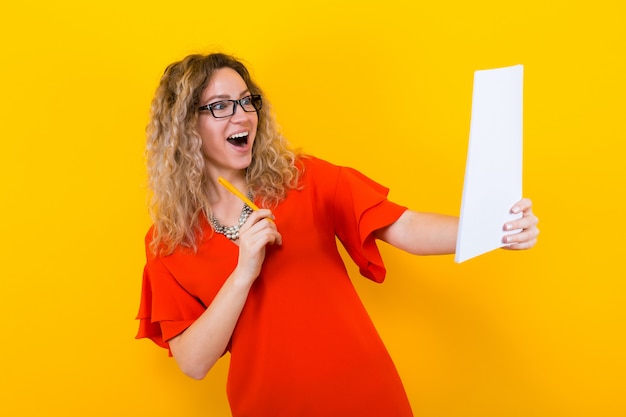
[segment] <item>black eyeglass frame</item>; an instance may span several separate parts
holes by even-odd
[[[214,118],[225,118],[230,117],[234,115],[238,104],[244,112],[258,112],[262,107],[262,96],[257,94],[252,94],[241,98],[242,99],[237,100],[231,100],[229,99],[221,100],[198,107],[198,111],[202,111],[209,110]],[[231,115],[220,116],[216,116],[213,109],[213,106],[225,102],[233,102],[232,111]],[[250,98],[250,103],[253,107],[253,110],[246,110],[242,103],[242,101],[246,100]]]

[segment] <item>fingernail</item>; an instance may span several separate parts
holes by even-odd
[[[520,212],[520,208],[518,206],[514,206],[511,211],[512,211],[512,213],[516,214]]]
[[[505,230],[512,230],[512,225],[510,223],[506,223],[508,224],[505,224]]]

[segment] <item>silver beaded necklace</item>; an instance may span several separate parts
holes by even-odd
[[[225,226],[219,222],[219,220],[212,215],[214,214],[210,214],[209,219],[212,226],[215,232],[225,235],[229,240],[234,241],[239,238],[239,231],[240,229],[246,221],[253,210],[248,205],[244,203],[241,213],[239,217],[238,224],[233,226]],[[251,192],[247,192],[247,196],[251,201],[253,197]]]

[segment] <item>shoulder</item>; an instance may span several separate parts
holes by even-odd
[[[157,226],[154,224],[152,224],[146,233],[144,239],[146,258],[148,262],[152,261],[157,258],[161,258],[163,253],[167,252],[166,246],[164,242],[160,242],[158,246],[154,244],[157,237]]]
[[[154,237],[155,230],[155,226],[156,225],[152,224],[146,233],[144,238],[146,246],[147,246],[153,241]]]
[[[338,165],[311,155],[301,155],[296,163],[301,173],[303,185],[344,188],[345,187],[357,189],[364,187],[373,189],[380,193],[387,195],[389,191],[387,187],[383,186],[360,171],[351,167]]]
[[[330,171],[339,169],[339,167],[327,161],[312,155],[305,154],[298,157],[296,164],[300,170],[306,171],[309,170]]]
[[[213,236],[212,230],[207,220],[202,215],[199,220],[199,228],[194,232],[197,246],[194,247],[180,243],[174,246],[170,246],[164,241],[156,242],[157,236],[157,226],[154,224],[151,225],[145,235],[144,239],[146,259],[148,263],[157,260],[168,263],[178,260],[180,258],[187,259],[196,257],[198,251],[210,241]]]
[[[328,185],[333,185],[340,188],[347,187],[357,189],[364,187],[373,189],[380,193],[387,195],[389,191],[387,187],[380,184],[358,170],[349,166],[341,166],[310,155],[304,155],[299,161],[302,165],[303,174],[305,178],[316,183],[322,182]]]
[[[155,237],[156,229],[156,225],[152,224],[146,233],[144,239],[146,258],[149,260],[155,257],[154,253],[155,253],[153,249],[152,248],[152,243]]]
[[[340,173],[341,167],[327,161],[311,155],[301,155],[298,159],[296,163],[301,175],[301,177],[304,183],[309,183],[311,182],[320,183],[336,182],[337,179]]]

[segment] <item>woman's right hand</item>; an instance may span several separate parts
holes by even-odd
[[[266,249],[266,245],[271,244],[282,245],[282,236],[278,231],[275,224],[272,220],[273,216],[270,210],[266,209],[260,209],[252,213],[246,222],[241,228],[239,232],[239,258],[235,275],[241,279],[246,283],[250,284],[257,278],[260,273],[263,262],[265,258]]]
[[[265,258],[265,249],[268,244],[282,244],[282,238],[274,222],[269,220],[273,218],[271,211],[264,209],[253,212],[240,230],[239,245],[239,257],[237,266],[203,314],[190,326],[182,333],[168,341],[172,353],[182,371],[187,375],[195,379],[202,379],[226,350],[239,317],[244,306],[251,286],[260,273],[261,268]]]

